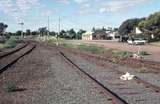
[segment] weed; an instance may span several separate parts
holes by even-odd
[[[7,92],[12,92],[16,90],[17,89],[16,85],[11,82],[6,82],[3,87],[4,91]]]

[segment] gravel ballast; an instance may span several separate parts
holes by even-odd
[[[62,57],[58,54],[57,50],[53,47],[52,49],[42,44],[38,44],[35,50],[23,58],[21,59],[7,70],[0,75],[0,84],[2,85],[0,88],[0,104],[112,104],[109,97],[103,95],[100,90],[96,88],[95,84],[82,75],[79,71],[76,70],[65,62]],[[8,81],[13,83],[15,84],[17,88],[22,89],[21,91],[17,91],[9,93],[5,92],[3,89],[3,85]]]
[[[102,67],[98,66],[95,64],[86,60],[80,56],[66,52],[65,53],[70,59],[87,72],[94,76],[94,77],[110,89],[114,92],[118,94],[121,98],[125,99],[129,104],[159,104],[160,100],[160,93],[155,92],[150,89],[145,87],[141,84],[136,83],[134,80],[128,81],[123,81],[119,79],[121,78],[118,78],[122,75],[113,70],[118,68],[118,70],[128,71],[129,70],[124,70],[124,68],[127,69],[127,68],[120,66],[121,67],[117,67],[117,65],[110,67],[112,66],[106,67]],[[148,80],[150,77],[149,75]]]

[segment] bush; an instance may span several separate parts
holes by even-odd
[[[8,40],[6,41],[5,46],[7,48],[12,48],[16,46],[17,42],[17,37],[13,37],[15,36],[12,37]]]
[[[7,92],[12,92],[16,90],[17,89],[16,85],[11,82],[6,82],[3,87],[4,91]]]

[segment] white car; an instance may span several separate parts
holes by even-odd
[[[127,40],[128,44],[135,45],[144,45],[146,42],[147,41],[140,38],[136,38],[132,40]]]

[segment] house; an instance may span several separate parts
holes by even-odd
[[[110,39],[115,40],[120,38],[120,34],[119,36],[118,31],[112,31],[108,33],[108,37],[110,37]]]
[[[82,40],[93,40],[93,32],[86,32],[82,34]]]

